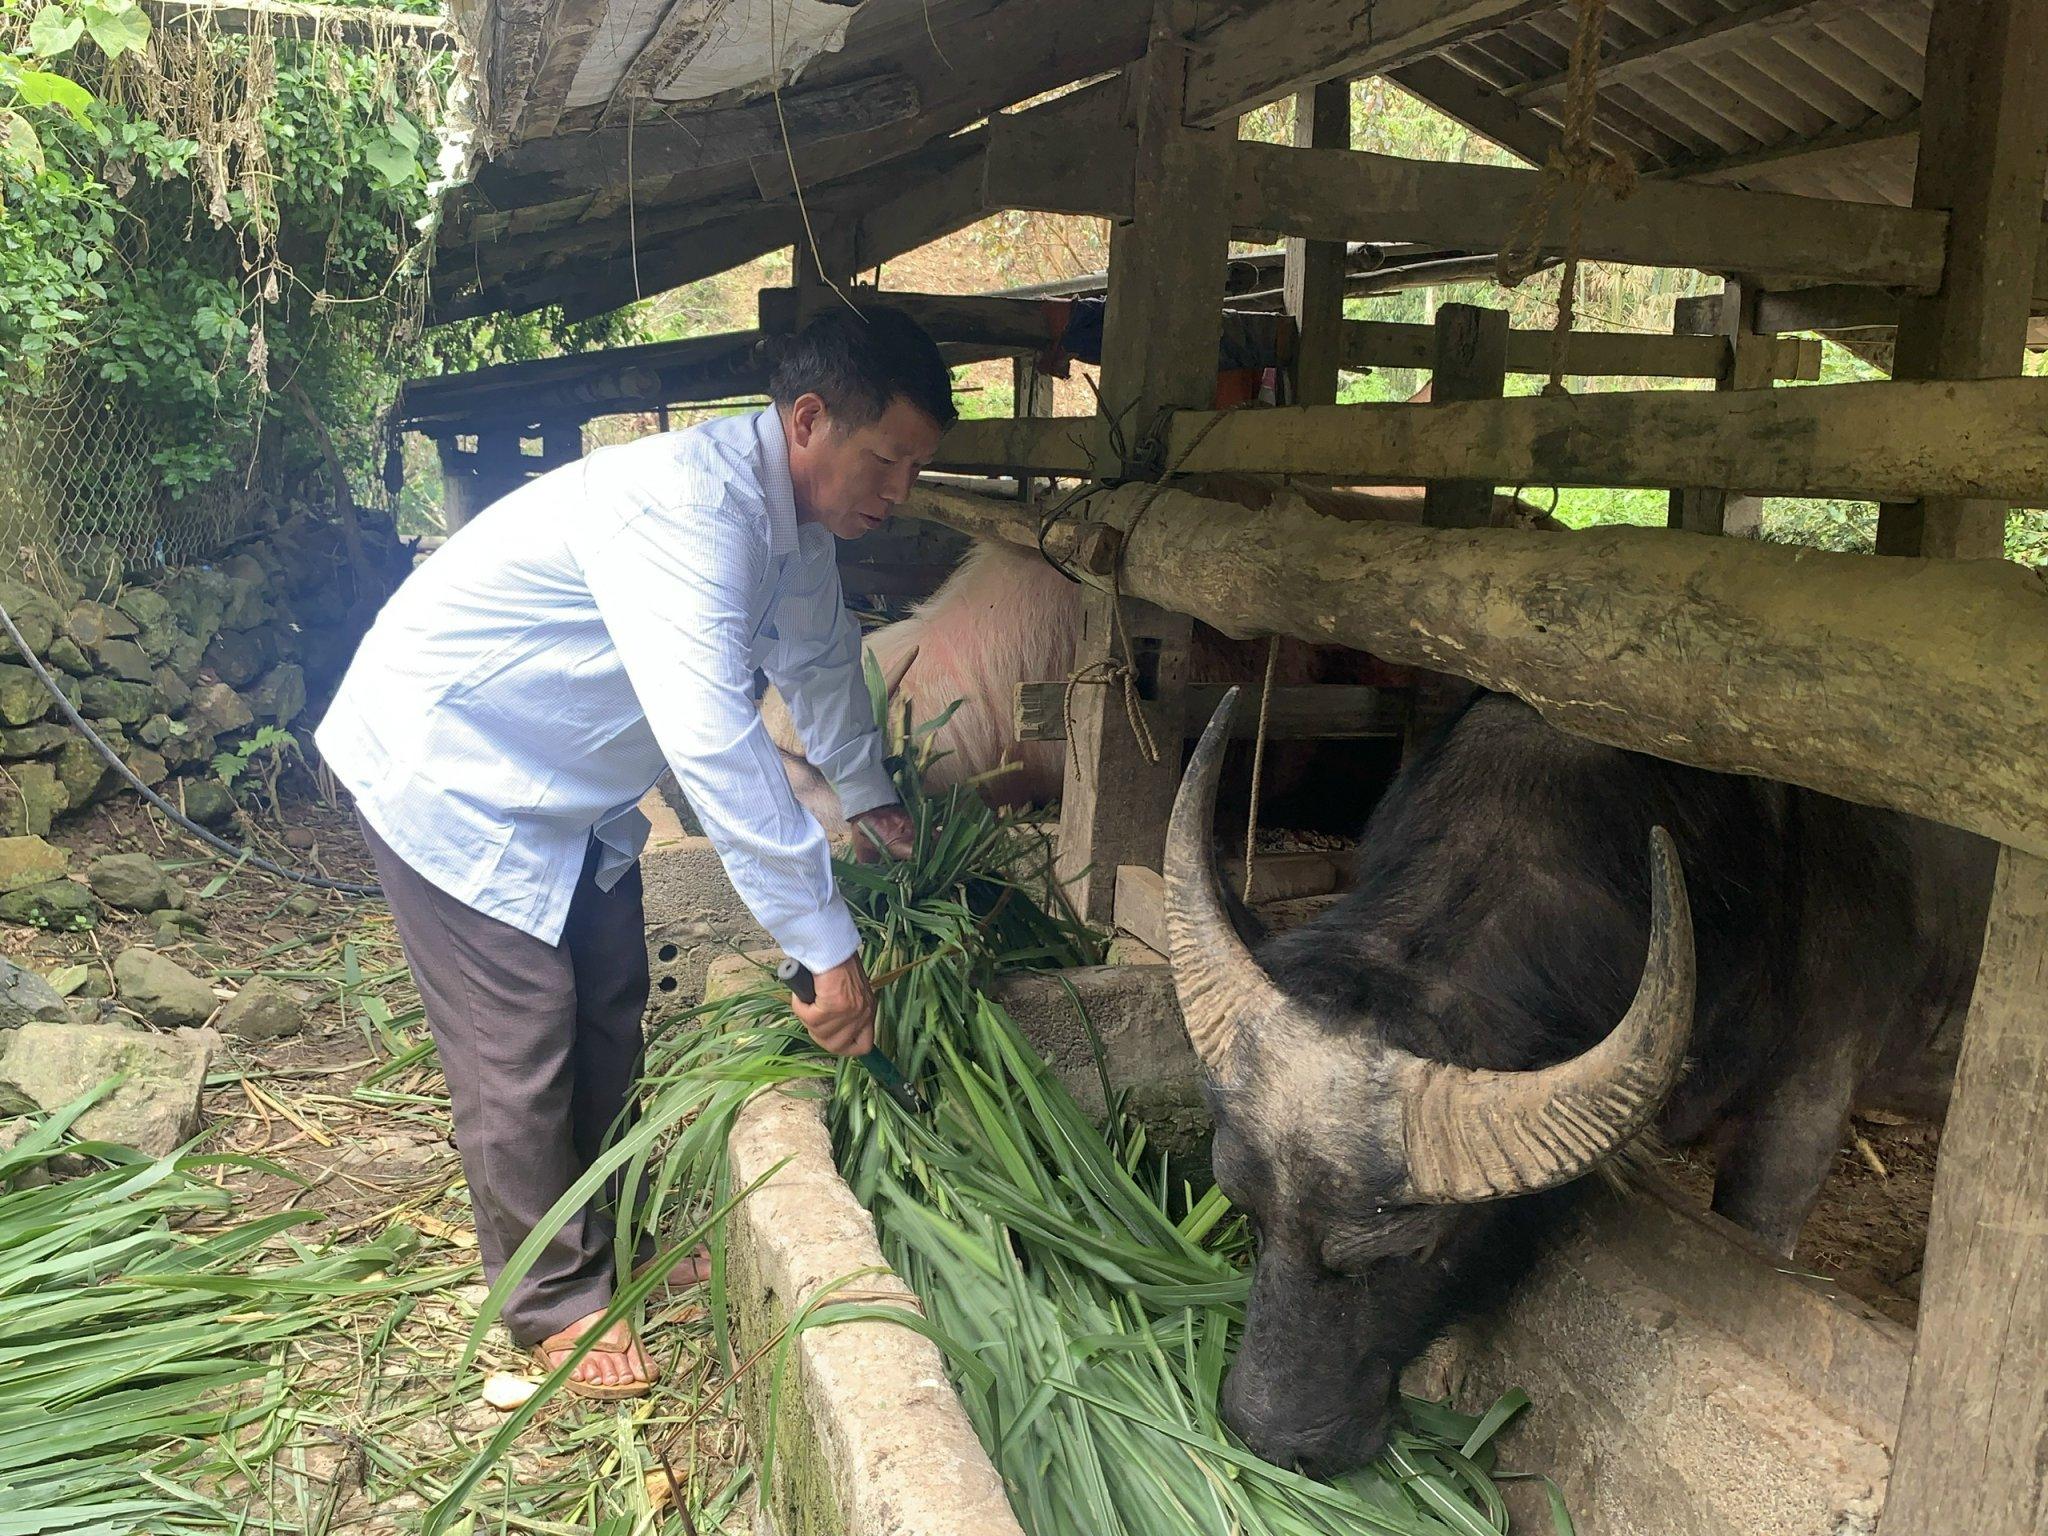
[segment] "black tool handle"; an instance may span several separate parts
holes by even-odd
[[[793,958],[786,957],[777,964],[776,973],[778,981],[789,987],[793,994],[806,1005],[813,1004],[816,999],[815,977],[808,967]]]

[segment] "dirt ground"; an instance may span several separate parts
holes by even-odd
[[[123,798],[61,825],[51,840],[72,850],[74,871],[104,852],[146,851],[185,885],[206,924],[203,932],[166,944],[143,921],[113,912],[90,934],[59,934],[0,924],[0,954],[43,971],[88,963],[110,984],[112,959],[130,943],[158,948],[226,994],[258,971],[291,988],[310,1005],[303,1034],[254,1045],[230,1041],[216,1058],[204,1107],[211,1134],[203,1149],[259,1160],[270,1168],[224,1164],[218,1177],[237,1196],[236,1222],[286,1210],[311,1217],[277,1244],[352,1245],[401,1227],[416,1235],[406,1272],[416,1283],[397,1305],[344,1306],[294,1350],[286,1411],[270,1433],[276,1447],[255,1488],[220,1495],[248,1517],[247,1531],[390,1536],[418,1529],[421,1513],[468,1465],[503,1421],[479,1396],[490,1372],[539,1377],[501,1328],[491,1327],[469,1369],[456,1369],[486,1295],[439,1074],[388,914],[381,904],[289,884],[245,869],[212,886],[228,870],[138,803]],[[655,1396],[622,1405],[587,1404],[557,1395],[483,1485],[509,1517],[491,1529],[592,1531],[614,1516],[645,1516],[682,1490],[688,1530],[743,1529],[748,1475],[704,1307],[692,1292],[651,1313],[647,1340],[663,1378]],[[310,784],[287,796],[282,819],[244,818],[257,849],[280,862],[349,880],[375,880],[351,818],[314,798]]]

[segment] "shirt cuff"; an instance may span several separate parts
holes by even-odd
[[[836,898],[827,908],[811,916],[779,922],[771,934],[784,953],[817,974],[837,966],[854,954],[859,946],[858,934],[850,913],[842,900]]]
[[[900,797],[891,775],[876,761],[868,761],[859,765],[834,786],[841,804],[842,814],[848,819],[879,807],[900,805]]]

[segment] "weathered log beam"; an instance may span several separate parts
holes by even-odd
[[[424,42],[451,45],[454,39],[445,16],[415,14],[377,6],[295,4],[288,0],[245,0],[241,3],[217,3],[213,0],[144,0],[144,8],[160,27],[197,26],[221,32],[244,33],[259,29],[278,37],[310,38],[323,34],[352,47],[371,47],[390,37],[412,37]]]
[[[1940,285],[1947,216],[1934,208],[1908,209],[1701,185],[1644,182],[1623,200],[1598,189],[1588,196],[1580,249],[1584,257],[1648,265],[1743,271],[1932,291]],[[1233,225],[1330,240],[1360,237],[1428,241],[1473,250],[1498,249],[1540,182],[1540,172],[1505,167],[1424,162],[1357,151],[1309,149],[1245,142],[1236,146]],[[1567,246],[1569,199],[1558,199],[1539,245],[1556,253]]]
[[[1120,591],[1185,612],[1237,637],[1281,632],[1310,643],[1349,645],[1392,661],[1455,673],[1524,698],[1560,728],[1603,742],[1714,770],[1762,775],[1952,824],[2039,855],[2048,847],[2048,592],[2038,575],[2006,562],[1884,559],[1652,529],[1609,527],[1564,534],[1502,529],[1446,530],[1383,522],[1336,522],[1283,495],[1255,518],[1232,504],[1133,483],[1091,497],[1086,516],[1121,525],[1144,502],[1147,510],[1121,546]],[[1037,547],[1040,514],[1014,503],[921,487],[906,511],[983,538]],[[1057,523],[1045,536],[1054,555],[1074,558],[1097,524]],[[1107,589],[1111,576],[1084,570],[1088,584]],[[1467,406],[1429,409],[1433,422]]]
[[[1267,710],[1264,733],[1268,740],[1336,739],[1400,736],[1407,711],[1400,694],[1364,685],[1312,684],[1274,687]],[[1017,683],[1012,716],[1019,741],[1066,740],[1069,684],[1063,681]],[[1188,706],[1183,730],[1191,738],[1199,733],[1227,690],[1225,685],[1190,683],[1187,688]],[[1260,711],[1248,709],[1233,718],[1232,739],[1251,740],[1260,732]]]
[[[1572,332],[1565,347],[1565,373],[1581,377],[1718,378],[1728,363],[1729,346],[1725,337],[1684,335],[1662,336],[1615,332]],[[1434,329],[1428,324],[1378,321],[1348,321],[1342,330],[1341,365],[1352,370],[1373,367],[1431,368],[1435,350]],[[1789,339],[1764,341],[1769,379],[1817,380],[1821,371],[1822,345],[1816,340]],[[1551,364],[1552,333],[1512,329],[1507,341],[1507,368],[1510,373],[1548,374]]]
[[[1483,477],[1496,484],[1726,487],[1755,493],[1822,497],[1907,498],[1928,493],[2005,499],[2008,505],[2031,505],[2048,485],[2048,379],[1880,382],[1718,393],[1651,391],[1467,402],[1428,410],[1404,404],[1287,408],[1234,414],[1210,426],[1212,412],[1180,412],[1167,456],[1189,474],[1214,471],[1350,476],[1369,481]]]

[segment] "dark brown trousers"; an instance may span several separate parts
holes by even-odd
[[[641,1021],[649,989],[640,870],[633,865],[607,893],[593,883],[599,845],[591,844],[560,942],[550,945],[451,897],[415,872],[365,823],[363,829],[435,1042],[451,1097],[455,1136],[469,1190],[485,1275],[492,1283],[556,1201],[587,1171],[616,1124],[623,1130],[642,1056]],[[508,1298],[502,1318],[516,1341],[527,1347],[609,1304],[614,1288],[614,1224],[608,1199],[599,1199],[562,1224]]]

